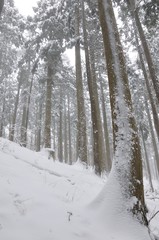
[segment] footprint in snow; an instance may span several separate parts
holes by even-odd
[[[14,196],[14,200],[13,201],[14,205],[20,214],[21,215],[25,215],[26,213],[26,209],[24,203],[25,200],[21,200],[20,197],[20,195],[19,194],[15,194]]]

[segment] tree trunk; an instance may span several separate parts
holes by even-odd
[[[69,145],[69,163],[71,166],[72,162],[72,146],[71,131],[71,126],[70,111],[70,97],[68,92],[68,131]]]
[[[97,91],[96,87],[97,87],[96,81],[96,77],[91,68],[93,64],[90,60],[89,49],[88,40],[88,36],[86,26],[86,22],[84,5],[84,1],[82,1],[82,11],[83,25],[84,45],[85,54],[86,66],[87,78],[91,107],[91,113],[93,132],[93,153],[94,157],[95,173],[99,175],[106,170],[106,162],[103,155],[104,154],[103,143],[103,135],[101,127],[101,120],[99,108],[99,104],[98,100]]]
[[[112,164],[111,153],[110,149],[109,136],[108,128],[107,119],[107,113],[106,108],[105,104],[106,105],[104,97],[103,87],[103,83],[101,80],[100,84],[101,94],[102,110],[103,116],[104,132],[105,138],[106,152],[107,168],[108,172],[110,172]]]
[[[26,88],[29,88],[29,95],[26,89],[24,91],[24,98],[23,113],[22,117],[21,134],[21,143],[23,147],[26,147],[27,145],[27,133],[29,117],[29,110],[31,94],[32,90],[33,80],[33,76],[34,75],[30,76],[30,70],[31,68],[30,63],[30,59],[29,57],[28,66],[28,79],[31,77],[31,80],[30,87],[28,86],[29,84],[28,80],[26,81]]]
[[[33,84],[33,74],[31,77],[31,81],[30,85],[28,98],[27,102],[26,117],[26,127],[25,125],[26,132],[25,130],[26,136],[25,135],[26,141],[27,143],[27,132],[29,120],[29,113],[30,103],[32,90]],[[29,68],[30,70],[30,67]]]
[[[62,88],[60,85],[60,98],[59,113],[59,126],[58,141],[58,158],[60,162],[63,162],[63,114],[62,109],[63,111],[62,103],[63,105],[63,101],[62,96],[63,98],[62,92]]]
[[[39,152],[41,148],[41,134],[42,120],[42,104],[43,106],[41,99],[39,101],[38,113],[37,126],[37,134],[36,147],[36,151]]]
[[[134,24],[133,24],[135,36],[137,48],[140,60],[141,67],[145,81],[147,90],[148,92],[150,102],[152,110],[153,117],[154,121],[154,124],[158,138],[159,141],[159,120],[157,111],[155,103],[153,97],[152,92],[151,90],[149,81],[145,65],[142,53],[141,46],[140,48],[138,37],[136,28],[135,24]],[[132,22],[134,23],[134,21]]]
[[[33,75],[31,81],[30,85],[28,99],[26,94],[23,108],[22,122],[21,133],[21,143],[23,147],[26,147],[27,145],[27,132],[28,126],[29,116],[29,112],[30,102],[32,89],[33,83]],[[30,68],[29,66],[29,70],[30,72]]]
[[[53,143],[53,148],[55,152],[56,146],[55,148],[56,144],[56,122],[54,114],[52,117],[52,129]]]
[[[154,129],[152,123],[150,112],[146,96],[144,96],[145,104],[146,111],[148,118],[148,119],[150,130],[152,140],[152,144],[154,149],[155,160],[157,169],[157,174],[159,178],[159,154],[157,145],[155,136]]]
[[[80,50],[80,38],[79,27],[80,23],[79,8],[79,3],[78,1],[78,6],[75,7],[75,32],[77,40],[76,42],[75,49],[75,57],[76,75],[76,79],[77,99],[77,112],[78,116],[77,129],[77,159],[87,164],[87,138],[86,123],[86,119],[84,101],[84,95],[82,79],[81,57]]]
[[[48,66],[47,69],[47,79],[46,94],[46,98],[45,115],[45,119],[44,136],[44,144],[45,148],[51,148],[51,109],[52,93],[52,70],[50,66]]]
[[[3,137],[3,133],[4,123],[4,119],[5,105],[5,97],[4,95],[3,104],[2,111],[0,125],[0,137]]]
[[[65,163],[68,163],[68,123],[66,111],[66,100],[65,98],[64,107],[64,159]]]
[[[24,100],[23,107],[22,119],[21,126],[21,135],[20,140],[21,146],[26,147],[27,144],[26,139],[27,141],[26,136],[27,136],[26,131],[26,124],[27,108],[27,100],[26,91],[24,91],[24,97],[23,102]]]
[[[130,210],[140,221],[146,225],[148,224],[146,217],[146,210],[144,198],[143,184],[142,161],[141,152],[137,129],[135,119],[133,115],[132,104],[126,69],[124,56],[123,51],[120,40],[111,0],[98,0],[100,19],[101,23],[104,42],[106,60],[109,84],[110,94],[110,98],[112,117],[113,134],[114,150],[114,156],[113,167],[120,186],[123,197],[128,201],[132,202],[132,198],[136,197],[137,201],[133,203]]]
[[[156,93],[158,103],[159,105],[159,85],[155,69],[153,61],[151,55],[146,38],[143,30],[142,25],[140,21],[138,13],[138,9],[136,8],[135,7],[135,1],[133,0],[127,0],[127,4],[131,12],[132,16],[135,20],[136,25],[139,33],[140,38],[143,48],[145,56],[147,62],[150,75],[154,88],[154,89]]]
[[[145,155],[145,159],[148,175],[148,177],[150,185],[152,192],[154,192],[153,183],[152,182],[152,178],[151,174],[150,165],[147,152],[146,145],[144,138],[143,130],[141,124],[140,125],[140,130],[143,144],[143,148]]]
[[[13,114],[12,121],[11,130],[9,139],[10,141],[14,141],[15,126],[17,113],[18,106],[19,100],[20,90],[21,84],[19,80],[18,87],[18,88],[15,101],[15,105]]]

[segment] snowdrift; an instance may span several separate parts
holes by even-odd
[[[48,160],[44,152],[38,153],[33,152],[7,140],[0,138],[0,187],[1,191],[0,198],[0,239],[5,240],[60,240],[64,239],[69,240],[75,240],[79,239],[88,240],[146,240],[150,239],[147,229],[142,226],[131,217],[124,209],[124,204],[122,204],[122,198],[119,191],[118,184],[111,174],[106,184],[106,179],[97,177],[91,169],[86,169],[79,163],[69,166],[56,161]],[[159,190],[156,183],[156,192],[152,194],[148,188],[148,184],[146,184],[146,199],[150,212],[149,219],[159,208]],[[159,236],[159,215],[156,215],[151,222],[151,229],[156,236]]]

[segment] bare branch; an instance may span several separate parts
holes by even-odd
[[[159,213],[159,209],[148,221],[148,225],[154,217]]]

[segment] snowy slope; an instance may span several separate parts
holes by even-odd
[[[100,198],[104,199],[103,193],[102,189],[106,188],[105,180],[95,176],[91,169],[87,170],[79,164],[71,166],[52,161],[47,159],[44,153],[36,153],[26,149],[22,148],[16,144],[0,138],[0,187],[1,191],[0,198],[0,240],[7,240],[75,240],[79,239],[88,240],[145,240],[149,239],[147,230],[134,221],[127,215],[119,213],[115,220],[108,216],[107,208],[111,209],[111,203],[108,207],[108,197],[102,202]],[[156,199],[157,193],[153,196],[147,191],[147,203],[152,212],[159,210],[159,199]],[[159,236],[159,216],[157,215],[151,222],[151,227],[155,234]],[[114,193],[109,189],[109,196]]]

